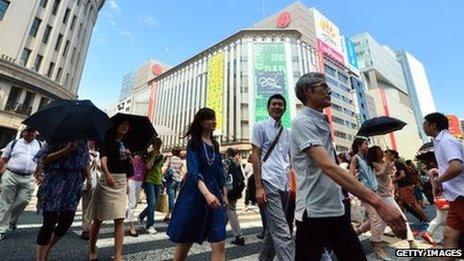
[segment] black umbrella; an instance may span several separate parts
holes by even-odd
[[[22,122],[22,123],[39,131],[41,136],[49,142],[64,142],[77,139],[82,139],[103,140],[107,131],[111,128],[112,124],[107,114],[100,110],[90,100],[58,100],[50,103]]]
[[[145,150],[157,135],[157,134],[153,126],[148,117],[144,116],[134,115],[130,114],[118,113],[111,118],[114,127],[123,121],[129,121],[129,132],[126,136],[125,139],[129,148],[132,152],[141,151]]]
[[[398,119],[386,116],[379,117],[375,117],[364,122],[363,123],[357,135],[360,136],[371,137],[369,136],[383,135],[402,129],[406,124],[406,123]]]
[[[433,142],[428,142],[424,144],[420,147],[420,148],[416,154],[416,158],[419,160],[422,160],[427,158],[428,157],[433,155],[434,153],[434,147]]]

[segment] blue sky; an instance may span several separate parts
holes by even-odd
[[[199,0],[194,1],[164,0],[107,0],[105,6],[101,9],[92,37],[80,86],[79,95],[81,99],[90,99],[100,107],[105,108],[118,100],[122,76],[127,73],[134,70],[147,59],[151,58],[169,65],[175,65],[241,29],[251,26],[263,18],[263,10],[267,17],[295,1],[279,0]],[[454,113],[464,119],[464,110],[462,104],[464,100],[464,19],[462,12],[464,8],[464,1],[459,0],[439,1],[403,0],[385,1],[363,0],[314,0],[312,1],[300,1],[309,7],[316,7],[331,20],[338,25],[344,35],[350,36],[367,30],[381,43],[389,46],[393,49],[405,49],[421,61],[426,68],[436,105],[438,110],[447,113]]]

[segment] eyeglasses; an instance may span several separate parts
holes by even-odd
[[[331,89],[326,82],[324,82],[317,84],[309,86],[312,88],[322,87],[323,90],[327,92],[330,92],[331,90]]]

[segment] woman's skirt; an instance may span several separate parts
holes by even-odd
[[[89,220],[108,220],[123,219],[125,218],[126,202],[126,174],[112,174],[115,186],[113,188],[107,184],[105,175],[101,175],[96,188],[92,196],[86,215]]]

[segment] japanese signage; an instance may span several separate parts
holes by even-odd
[[[224,54],[221,52],[212,56],[208,61],[208,69],[207,92],[206,107],[214,110],[216,114],[216,120],[217,124],[216,128],[216,132],[220,133],[222,131],[223,121],[223,90],[224,86],[223,82],[224,68]]]
[[[288,92],[287,71],[285,51],[283,43],[260,43],[254,45],[254,74],[256,90],[255,91],[255,118],[256,122],[268,119],[269,117],[267,109],[267,104],[268,98],[274,94],[279,94],[283,95],[288,103]],[[288,108],[281,120],[284,127],[290,127],[290,114]]]

